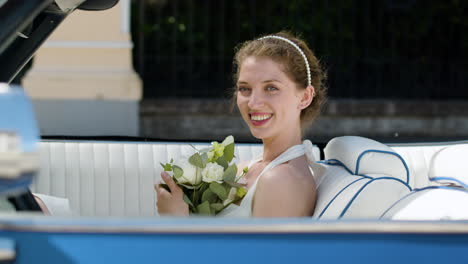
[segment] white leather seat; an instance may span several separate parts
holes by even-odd
[[[41,170],[32,187],[32,191],[70,199],[71,208],[80,215],[119,216],[150,216],[156,214],[153,184],[160,181],[160,173],[162,169],[160,163],[168,162],[172,158],[176,159],[181,156],[193,154],[193,149],[189,144],[157,142],[147,143],[121,142],[51,141],[42,141],[40,145]],[[236,156],[241,159],[250,159],[262,152],[261,145],[238,144]],[[198,143],[193,145],[199,149],[209,145]]]
[[[199,143],[191,144],[187,143],[153,142],[144,143],[138,142],[69,141],[42,141],[40,145],[40,157],[41,169],[31,189],[35,192],[69,199],[72,210],[78,214],[89,216],[151,216],[157,214],[155,207],[155,196],[153,185],[160,181],[161,163],[169,162],[171,158],[177,159],[182,156],[188,156],[194,152],[192,145],[199,149],[207,147],[210,143]],[[262,144],[236,144],[236,156],[239,161],[252,159],[262,154]],[[314,154],[319,157],[319,149],[315,147]]]
[[[382,219],[401,220],[468,220],[468,191],[460,188],[437,186],[430,186],[413,192],[404,197],[392,206],[382,215]]]
[[[154,142],[144,143],[136,142],[69,141],[41,141],[40,148],[41,170],[32,187],[32,191],[69,199],[72,209],[80,215],[119,216],[150,216],[156,214],[153,184],[159,181],[161,169],[160,162],[165,163],[171,158],[190,155],[194,150],[188,143]],[[389,147],[378,142],[358,137],[342,137],[330,141],[325,151],[327,161],[313,165],[319,179],[317,206],[314,217],[322,219],[355,218],[378,218],[393,204],[402,197],[406,196],[413,187],[421,188],[431,185],[442,185],[446,182],[429,182],[429,172],[432,167],[434,172],[441,172],[440,166],[435,166],[433,162],[439,159],[441,166],[447,163],[442,155],[453,155],[441,149],[448,149],[446,145],[421,146],[415,145]],[[236,155],[239,160],[249,160],[262,154],[262,149],[260,144],[236,144]],[[207,147],[209,143],[196,143],[197,148]],[[319,149],[314,148],[315,156],[319,156]],[[451,151],[466,152],[457,148]],[[440,150],[441,156],[434,158]]]
[[[392,149],[399,154],[404,159],[408,166],[411,175],[409,184],[413,188],[422,188],[431,184],[428,177],[431,161],[434,155],[446,146],[440,145],[434,145],[424,146],[412,144],[408,145],[401,145],[391,146]]]
[[[429,173],[429,177],[432,182],[436,182],[441,185],[449,184],[454,185],[461,187],[468,188],[468,163],[467,159],[468,153],[468,144],[460,145],[449,146],[437,152],[434,156],[431,162]]]
[[[318,198],[314,217],[322,219],[359,218],[370,219],[377,219],[394,203],[409,193],[411,189],[408,184],[409,180],[409,171],[403,159],[389,147],[378,142],[366,138],[347,136],[332,139],[325,148],[325,161],[318,164],[324,167],[320,170],[323,175],[318,176],[322,179],[318,189]]]
[[[468,220],[468,163],[466,159],[468,152],[468,144],[447,146],[434,153],[429,164],[428,179],[436,186],[431,186],[416,190],[403,198],[389,208],[389,210],[381,217],[386,219],[401,220]]]

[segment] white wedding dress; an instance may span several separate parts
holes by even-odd
[[[303,144],[296,145],[291,147],[284,152],[266,166],[259,175],[252,186],[250,187],[245,196],[241,201],[240,205],[232,204],[227,207],[216,216],[223,217],[252,217],[252,212],[253,200],[258,182],[262,175],[267,171],[274,168],[278,165],[289,161],[301,156],[305,154],[307,156],[309,163],[315,163],[315,159],[312,152],[312,143],[308,140],[304,140]],[[250,162],[249,166],[250,167],[261,159],[255,159]]]

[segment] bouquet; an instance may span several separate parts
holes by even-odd
[[[241,175],[237,178],[237,165],[233,162],[235,145],[233,136],[228,136],[222,143],[212,142],[210,147],[199,150],[192,146],[196,152],[187,159],[185,158],[175,162],[172,158],[169,163],[161,164],[164,170],[169,172],[176,183],[183,191],[184,195],[184,200],[189,206],[190,213],[194,214],[209,215],[216,215],[229,205],[238,202],[243,198],[247,191],[245,187],[238,183],[239,179],[245,175],[248,169],[244,168]],[[169,191],[168,186],[164,184],[160,184],[165,188]]]

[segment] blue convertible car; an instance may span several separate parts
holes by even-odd
[[[189,153],[192,149],[189,143],[171,142],[77,140],[73,139],[40,139],[31,104],[21,87],[10,83],[54,29],[75,9],[100,10],[112,8],[119,0],[0,0],[0,154],[0,191],[3,195],[0,205],[0,263],[127,263],[132,262],[171,263],[409,263],[468,263],[468,183],[466,158],[468,151],[468,141],[436,143],[400,144],[386,145],[366,138],[349,136],[335,138],[322,150],[315,148],[316,163],[311,164],[318,180],[318,200],[314,215],[309,218],[277,219],[241,219],[192,217],[183,219],[159,217],[155,209],[155,197],[152,186],[159,178],[161,162]],[[261,153],[261,146],[256,144],[238,144],[235,157],[245,160]],[[45,194],[44,199],[52,215],[45,217],[31,192]],[[209,143],[195,143],[196,148]]]

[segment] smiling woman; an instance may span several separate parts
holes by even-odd
[[[280,32],[273,35],[268,35],[252,41],[248,41],[242,45],[236,54],[234,63],[237,67],[237,71],[234,77],[237,89],[235,96],[239,110],[254,137],[263,140],[264,152],[262,159],[249,165],[253,168],[252,173],[245,176],[250,186],[249,193],[241,204],[247,211],[251,211],[253,216],[306,216],[312,214],[316,199],[315,182],[309,170],[308,162],[314,162],[312,158],[306,159],[304,153],[300,152],[296,155],[292,154],[294,149],[298,147],[305,148],[301,144],[303,131],[306,127],[317,115],[325,97],[326,89],[323,84],[325,76],[317,59],[304,41],[286,32]]]
[[[309,216],[313,215],[316,199],[316,186],[313,173],[309,168],[309,164],[315,162],[314,158],[307,154],[312,146],[308,140],[302,145],[302,130],[317,114],[324,99],[326,90],[323,85],[324,75],[319,63],[311,51],[303,41],[286,32],[279,33],[244,43],[236,54],[234,63],[237,67],[235,96],[239,110],[252,135],[263,141],[263,153],[261,158],[248,162],[249,169],[244,178],[248,192],[238,205],[232,204],[221,212],[220,216],[239,217],[290,217]],[[188,210],[182,199],[182,193],[169,177],[163,173],[162,178],[171,188],[171,197],[163,189],[158,189],[158,209],[160,214],[188,215]]]
[[[271,62],[275,62],[279,68],[280,75],[274,74],[274,78],[263,80],[266,81],[279,82],[278,76],[283,75],[283,81],[287,79],[291,83],[288,85],[297,88],[299,91],[312,88],[313,94],[313,99],[311,103],[302,109],[300,117],[303,126],[314,119],[319,112],[321,106],[325,100],[326,94],[326,88],[324,84],[326,79],[326,75],[323,70],[319,61],[304,41],[294,36],[290,33],[282,31],[272,36],[268,36],[243,43],[236,54],[234,64],[238,67],[233,80],[237,83],[237,91],[245,91],[244,81],[240,77],[243,63],[252,67],[253,60],[263,59],[268,58]],[[277,88],[273,86],[268,88],[271,91]],[[238,94],[238,92],[234,94],[235,99]]]
[[[312,162],[310,141],[301,142],[308,118],[314,116],[324,97],[323,74],[306,45],[289,34],[279,33],[245,43],[238,52],[244,55],[238,62],[236,100],[245,121],[254,135],[263,141],[263,145],[239,144],[234,155],[240,160],[252,160],[244,182],[248,190],[240,204],[229,206],[222,216],[244,216],[250,219],[179,219],[155,217],[155,196],[152,186],[159,178],[160,164],[189,154],[193,149],[190,143],[201,149],[210,143],[192,143],[186,135],[183,143],[141,139],[115,138],[104,140],[98,138],[52,137],[37,144],[39,133],[21,133],[27,128],[35,128],[31,107],[26,108],[24,91],[18,88],[0,86],[0,147],[0,176],[5,176],[0,186],[3,190],[9,183],[17,190],[26,190],[33,173],[37,172],[31,187],[32,191],[69,199],[71,208],[77,213],[77,217],[56,217],[52,206],[48,217],[20,214],[0,214],[0,262],[30,263],[40,261],[50,263],[118,263],[159,261],[185,264],[189,255],[191,263],[208,263],[222,259],[230,263],[239,262],[237,257],[228,257],[229,252],[242,252],[242,259],[259,260],[273,264],[288,261],[300,263],[311,260],[329,263],[414,263],[416,258],[426,260],[430,263],[468,263],[468,215],[467,161],[468,142],[389,146],[361,137],[342,137],[331,140],[323,150],[324,160]],[[34,9],[45,11],[34,22],[28,40],[21,37],[14,42],[28,45],[43,33],[57,13],[55,0],[52,6]],[[53,0],[23,1],[9,0],[0,10],[0,28],[7,29],[7,15],[26,14],[2,9],[10,4],[23,7]],[[13,51],[25,51],[24,46],[10,46],[0,59],[3,70],[15,71],[7,58],[24,57]],[[30,200],[16,199],[16,210],[31,209],[27,201],[34,201],[30,194]],[[251,217],[310,216],[314,209],[313,217],[281,219],[255,219]],[[382,218],[402,220],[420,220],[435,219],[439,222],[378,221]],[[208,249],[217,248],[221,243],[226,250],[209,250],[209,258],[197,257]],[[173,109],[184,114],[191,109],[172,105]],[[20,29],[9,31],[15,39],[18,32],[29,33]],[[216,127],[208,122],[199,122],[213,131]],[[20,114],[28,108],[31,114],[20,119]],[[70,88],[69,82],[61,85],[65,92]],[[129,122],[124,116],[119,116],[120,123]],[[175,129],[185,132],[190,129],[182,126]],[[197,123],[196,119],[186,118],[187,123]],[[223,133],[230,134],[226,126],[221,126]],[[109,118],[99,121],[108,126]],[[12,182],[11,174],[21,177]],[[39,162],[29,159],[37,154]],[[447,219],[462,219],[466,221],[444,221]],[[220,156],[220,146],[213,156]],[[28,20],[29,15],[17,21]]]

